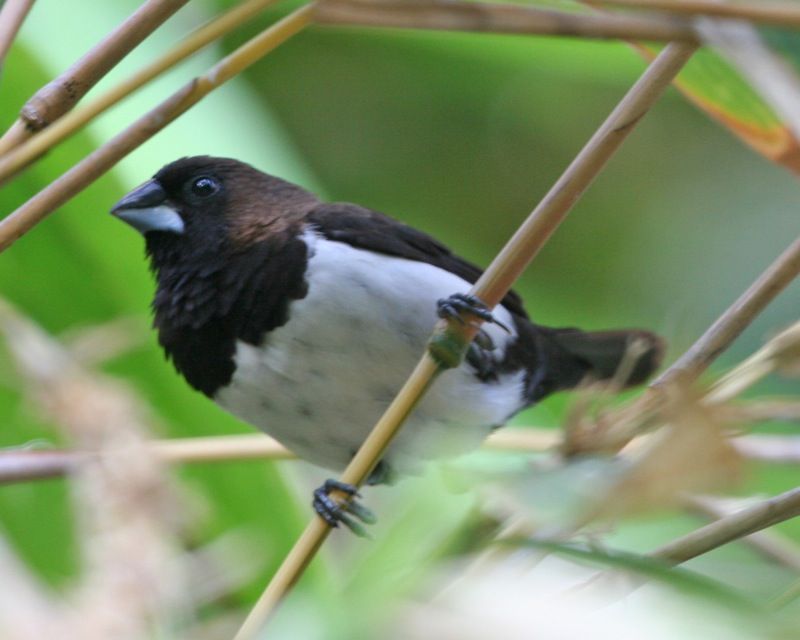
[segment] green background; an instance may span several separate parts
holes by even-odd
[[[251,431],[190,390],[164,361],[147,326],[153,285],[144,261],[142,239],[107,214],[112,203],[171,159],[198,153],[234,156],[313,189],[330,199],[353,201],[385,212],[429,232],[478,264],[487,264],[645,67],[626,45],[563,39],[316,27],[302,33],[212,95],[33,230],[0,258],[0,293],[55,335],[132,315],[142,329],[143,346],[105,364],[103,369],[130,382],[154,406],[163,436],[197,436]],[[761,159],[671,90],[642,122],[517,285],[533,318],[543,324],[596,328],[640,325],[667,337],[670,359],[680,354],[798,234],[798,190],[795,177]],[[335,605],[341,591],[363,603],[398,588],[404,576],[445,543],[472,506],[471,496],[427,489],[412,479],[396,488],[369,491],[367,499],[384,521],[366,551],[359,542],[341,541],[304,584],[280,618],[289,636],[313,598]],[[187,466],[176,473],[206,507],[186,536],[196,545],[233,530],[244,532],[259,557],[257,574],[221,608],[241,606],[256,595],[309,517],[307,490],[326,474],[296,463],[244,463]],[[0,126],[10,125],[24,100],[136,8],[135,2],[93,3],[81,0],[67,7],[36,5],[0,78]],[[78,569],[66,483],[51,480],[0,488],[0,523],[26,561],[54,585],[67,585]],[[0,212],[5,215],[134,118],[257,30],[255,25],[198,56],[124,104],[0,190]],[[753,595],[777,595],[791,577],[735,544],[690,565]],[[0,446],[59,441],[58,433],[24,404],[10,364],[0,361]],[[718,373],[747,356],[773,333],[797,319],[800,286],[796,283],[780,296],[713,367]],[[631,550],[648,550],[701,522],[673,512],[631,521],[617,531],[611,542]],[[99,85],[106,88],[212,14],[213,4],[188,5]],[[751,465],[741,491],[775,493],[798,483],[795,467]],[[517,419],[522,424],[557,425],[569,398],[558,396]],[[796,393],[796,382],[770,378],[754,394]],[[800,526],[789,523],[781,529],[800,539]]]

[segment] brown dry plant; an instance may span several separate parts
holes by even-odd
[[[5,542],[0,561],[3,565],[5,604],[0,610],[0,624],[5,639],[20,640],[49,637],[67,639],[134,638],[150,637],[169,628],[175,621],[175,612],[191,605],[178,556],[177,537],[180,529],[182,509],[177,490],[147,444],[149,439],[148,417],[141,402],[121,383],[83,368],[60,344],[3,301],[0,305],[0,327],[19,370],[29,403],[60,429],[68,442],[85,453],[70,468],[70,486],[77,519],[77,533],[83,565],[81,578],[62,598],[46,591],[13,557]]]

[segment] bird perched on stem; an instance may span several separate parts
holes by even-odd
[[[160,345],[189,384],[228,411],[276,438],[302,458],[327,468],[340,469],[346,465],[414,367],[438,318],[473,314],[487,321],[470,347],[464,363],[441,376],[418,405],[370,478],[371,484],[389,481],[395,473],[413,469],[420,459],[466,452],[521,410],[558,391],[573,388],[586,379],[605,380],[615,377],[632,343],[639,344],[638,357],[627,369],[626,386],[641,383],[658,367],[663,349],[662,340],[643,329],[587,332],[572,328],[546,328],[530,321],[517,294],[511,291],[491,313],[480,301],[465,295],[482,272],[434,239],[387,216],[355,204],[323,202],[307,190],[232,159],[202,156],[181,159],[167,165],[113,206],[112,213],[141,232],[158,285],[152,305]],[[328,494],[335,488],[354,494],[356,489],[330,480],[314,492],[314,509],[334,527],[340,522],[359,530],[354,518],[370,521],[370,512],[353,500],[340,507]]]

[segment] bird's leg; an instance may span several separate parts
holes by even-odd
[[[329,479],[313,492],[313,507],[317,514],[321,516],[330,527],[337,528],[341,522],[354,533],[362,537],[369,537],[366,529],[355,520],[360,520],[366,524],[373,524],[377,519],[371,511],[356,501],[355,498],[361,496],[355,486],[333,479]],[[329,494],[336,489],[348,495],[349,499],[341,503],[333,499]]]
[[[489,341],[491,346],[487,349],[485,341],[478,339],[482,334],[488,338],[488,335],[483,332],[480,332],[474,341],[469,345],[466,356],[466,362],[475,369],[475,375],[482,381],[497,380],[497,362],[491,352],[496,347]]]
[[[475,316],[487,322],[495,324],[502,328],[510,334],[510,329],[504,324],[495,318],[484,302],[475,296],[467,294],[456,293],[447,298],[438,300],[437,303],[437,314],[440,318],[451,319],[455,319],[463,324],[467,321],[461,316],[461,312]]]

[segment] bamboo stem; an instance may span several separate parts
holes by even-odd
[[[777,496],[742,509],[696,530],[669,543],[652,552],[649,556],[674,564],[679,564],[706,553],[725,544],[800,515],[800,488],[796,488]]]
[[[84,159],[0,222],[0,251],[4,250],[39,222],[106,172],[125,156],[186,111],[215,89],[255,62],[309,24],[312,5],[305,5],[251,39],[211,68],[206,74],[192,80],[156,107]]]
[[[665,562],[669,565],[678,565],[736,540],[749,545],[761,553],[790,568],[797,568],[800,564],[800,556],[795,544],[762,530],[800,515],[800,488],[795,488],[782,494],[730,512],[722,508],[717,501],[695,496],[686,499],[686,506],[718,519],[653,551],[645,556]],[[606,598],[610,595],[615,602],[628,595],[648,581],[641,575],[628,582],[622,592],[611,571],[602,571],[569,591],[578,592],[590,588],[600,596]]]
[[[747,358],[715,382],[704,398],[704,402],[708,404],[721,404],[741,395],[745,391],[767,376],[775,372],[796,367],[800,364],[800,320],[769,340],[763,347]]]
[[[786,27],[800,27],[800,7],[796,3],[786,2],[772,2],[768,0],[760,0],[756,2],[720,2],[716,0],[601,0],[601,4],[609,6],[664,11],[675,13],[691,15],[699,15],[746,20],[754,22]]]
[[[12,449],[0,452],[0,484],[7,484],[59,477],[68,473],[83,456],[80,452],[60,450],[22,450]]]
[[[128,128],[104,144],[10,214],[0,222],[0,251],[3,251],[13,244],[16,240],[60,206],[100,177],[122,158],[147,140],[196,102],[197,88],[197,81],[193,80],[157,107],[137,120]]]
[[[22,143],[29,138],[31,134],[27,130],[25,124],[22,120],[17,119],[2,136],[0,139],[0,158],[4,157],[6,153]]]
[[[613,420],[600,438],[584,439],[582,446],[569,450],[570,455],[595,451],[619,451],[638,434],[652,424],[664,402],[662,390],[671,384],[679,382],[685,384],[694,382],[708,367],[744,330],[768,305],[772,300],[800,274],[800,238],[797,238],[697,340],[682,356],[650,384],[650,388],[632,403],[614,414]]]
[[[0,155],[7,153],[13,145],[30,136],[35,131],[45,128],[74,106],[94,85],[124,57],[188,1],[186,0],[146,0],[134,13],[64,72],[35,93],[22,108],[19,120],[24,126],[24,134],[19,133],[19,125],[11,126],[15,131],[14,135],[6,134],[0,141]]]
[[[496,305],[552,234],[578,199],[598,174],[638,122],[652,106],[696,50],[694,45],[686,43],[672,43],[661,52],[589,141],[536,208],[501,251],[474,286],[472,292],[492,308]]]
[[[795,571],[800,573],[800,547],[791,540],[771,531],[757,531],[740,539],[763,556]],[[720,500],[705,496],[694,496],[687,499],[687,505],[693,510],[715,519],[719,519],[735,513],[737,509],[731,508],[726,500]]]
[[[756,422],[771,421],[800,422],[800,401],[766,399],[757,401],[748,402],[745,406],[741,407],[734,411],[734,415],[738,415],[739,422],[745,421]]]
[[[766,307],[770,302],[800,274],[800,237],[798,237],[703,334],[680,358],[657,378],[651,385],[655,387],[673,382],[679,378],[685,380],[694,380],[723,352]]]
[[[149,443],[152,452],[162,462],[174,464],[242,461],[247,460],[281,460],[296,459],[295,455],[271,437],[261,434],[202,437],[162,440]],[[56,449],[0,449],[0,485],[63,476],[93,454],[88,451]],[[558,430],[529,427],[506,429],[493,433],[482,446],[491,451],[542,452],[557,446],[560,435]]]
[[[255,460],[292,460],[297,456],[270,437],[262,434],[200,437],[155,441],[149,444],[154,455],[162,462],[173,464],[228,462]],[[82,450],[10,448],[0,451],[0,485],[64,476],[92,454]],[[496,452],[540,453],[550,451],[559,445],[561,434],[559,430],[532,427],[516,428],[509,427],[492,433],[482,445],[483,449]],[[745,458],[773,463],[794,464],[800,463],[800,437],[762,434],[739,436],[730,440],[733,447]],[[634,448],[628,447],[625,454]]]
[[[0,71],[2,68],[7,54],[10,49],[13,42],[26,17],[33,5],[34,0],[6,0],[0,8]]]
[[[697,47],[691,44],[673,43],[666,47],[622,100],[539,205],[532,213],[474,286],[472,292],[493,307],[505,296],[515,280],[550,236],[592,180],[602,169],[621,143],[674,78]],[[441,369],[427,351],[405,384],[342,475],[342,481],[359,486],[377,463],[394,435]],[[247,617],[234,640],[250,640],[257,635],[281,600],[300,577],[330,532],[330,527],[319,517],[315,517],[308,525]],[[479,327],[452,322],[439,324],[433,338],[451,332],[466,345],[474,336]]]
[[[358,487],[365,481],[414,407],[440,371],[440,367],[426,351],[408,379],[342,474],[341,481]],[[243,640],[256,637],[271,613],[283,597],[298,580],[332,530],[321,517],[314,517],[299,538],[260,597],[236,635],[234,640]]]
[[[788,436],[760,434],[758,435],[747,435],[732,439],[731,443],[739,454],[751,460],[757,460],[777,464],[795,464],[800,463],[800,438],[793,436]]]
[[[469,2],[461,0],[412,0],[408,1],[386,0],[379,2],[360,0],[327,0],[318,6],[315,16],[317,22],[323,24],[345,24],[378,27],[428,29],[456,31],[551,35],[605,38],[638,39],[656,41],[697,41],[696,33],[689,23],[681,19],[657,18],[612,14],[590,14],[570,13],[512,4]]]
[[[69,112],[45,129],[38,132],[23,142],[18,133],[8,134],[18,146],[0,157],[0,184],[68,137],[72,135],[103,112],[184,59],[241,25],[278,0],[247,0],[193,32],[171,50],[105,93]]]
[[[183,463],[226,462],[230,461],[295,459],[295,455],[269,436],[255,435],[244,435],[190,438],[155,441],[147,444],[153,453],[161,462],[174,464]],[[9,449],[0,451],[0,484],[4,484],[63,476],[94,455],[88,451],[56,449],[46,450]]]

